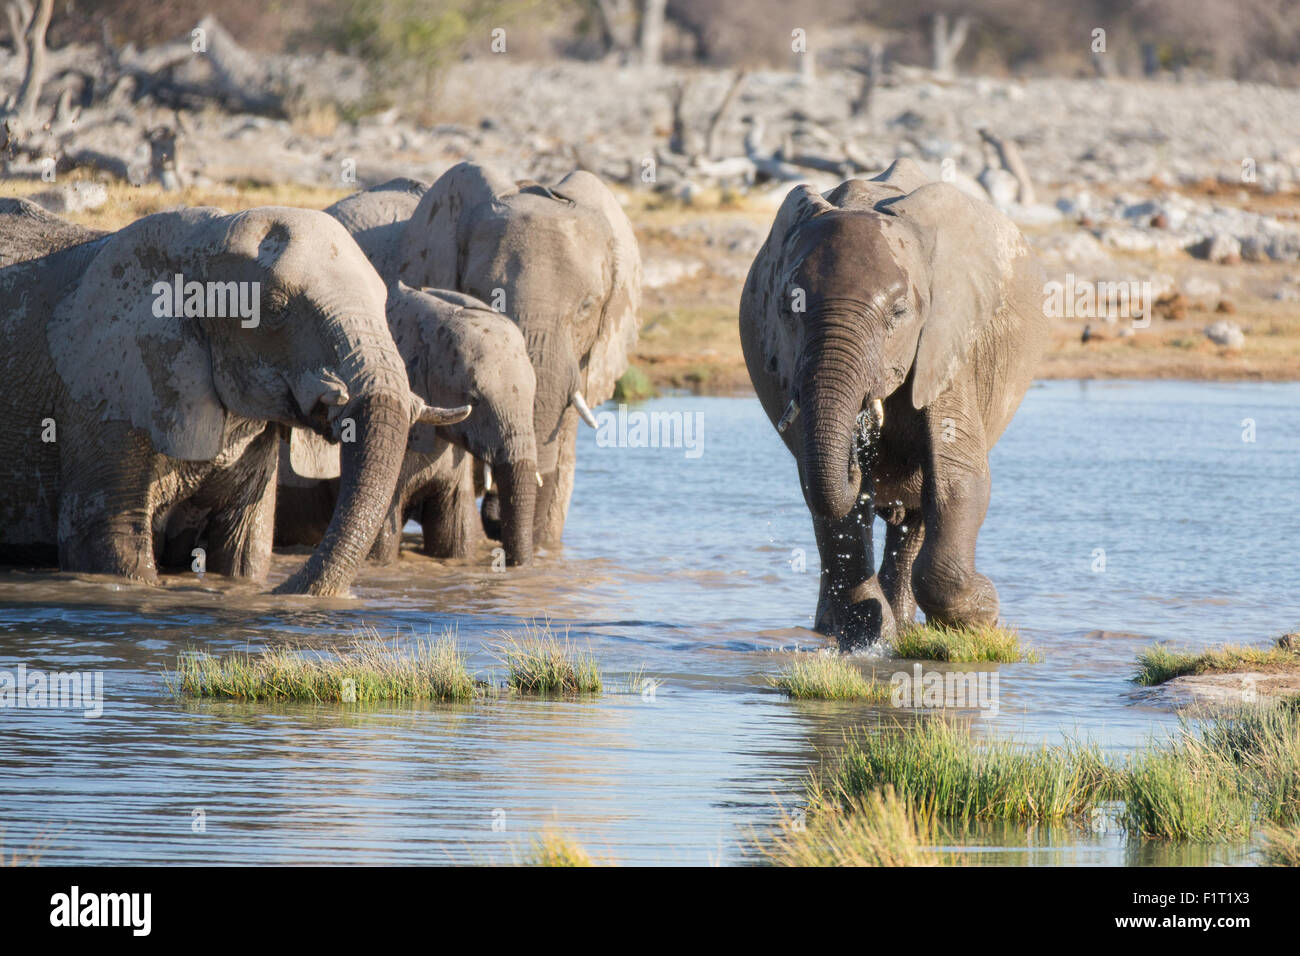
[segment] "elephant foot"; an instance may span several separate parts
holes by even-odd
[[[846,652],[867,647],[882,639],[889,641],[896,634],[896,622],[891,608],[875,577],[846,594],[835,597],[825,594],[819,606],[815,628],[818,632],[835,637],[841,650]]]
[[[955,627],[992,626],[997,624],[999,613],[999,600],[996,588],[986,576],[976,573],[967,577],[961,585],[954,587],[944,587],[919,576],[913,581],[918,603],[925,614],[926,622]]]

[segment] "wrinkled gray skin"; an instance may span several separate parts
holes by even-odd
[[[352,196],[334,208],[387,280],[400,279],[413,288],[453,289],[478,298],[511,317],[522,330],[536,378],[534,425],[541,485],[535,508],[534,540],[537,546],[554,546],[560,542],[572,492],[578,415],[574,402],[575,391],[592,407],[610,398],[637,337],[641,274],[639,251],[629,222],[611,191],[596,177],[584,171],[573,172],[552,187],[510,180],[485,167],[463,162],[449,170],[420,196],[409,214],[394,212],[418,193],[418,187],[399,190],[383,187]]]
[[[0,267],[37,258],[104,235],[103,231],[91,229],[61,218],[29,200],[18,198],[0,198]]]
[[[55,561],[67,571],[102,573],[155,582],[154,534],[173,505],[194,498],[210,510],[207,569],[261,579],[269,566],[279,426],[307,427],[336,437],[344,420],[354,421],[356,440],[342,447],[342,489],[327,534],[306,565],[276,590],[283,593],[344,593],[385,516],[411,422],[428,411],[408,387],[405,370],[384,320],[384,285],[345,230],[321,212],[269,207],[230,215],[204,207],[150,216],[110,235],[0,269],[0,371],[8,385],[0,399],[0,412],[11,425],[0,438],[0,561]],[[189,281],[260,282],[260,325],[245,329],[239,318],[156,316],[154,284],[180,273]],[[57,441],[42,441],[52,419]]]
[[[503,505],[502,542],[507,565],[527,564],[533,552],[532,510],[536,487],[536,448],[532,428],[535,380],[520,330],[509,319],[471,297],[456,292],[414,290],[399,282],[389,290],[387,309],[389,325],[399,351],[404,357],[412,389],[433,406],[473,405],[473,415],[459,424],[437,427],[418,425],[412,430],[392,502],[370,557],[385,563],[397,559],[403,524],[412,516],[423,523],[425,553],[440,558],[470,557],[484,537],[475,509],[475,460],[488,465]],[[294,468],[312,474],[329,474],[329,464],[301,459],[312,451],[284,446],[281,461],[281,496],[276,518],[276,543],[315,544],[333,507],[335,482],[302,477]]]
[[[995,587],[975,566],[976,540],[990,496],[988,452],[1012,418],[1044,350],[1048,326],[1041,308],[1042,271],[1013,223],[990,205],[971,199],[946,183],[928,183],[914,163],[901,159],[874,181],[850,180],[823,196],[803,185],[788,195],[747,278],[740,309],[741,342],[752,381],[769,418],[778,425],[794,400],[799,411],[781,436],[796,459],[803,492],[813,520],[823,570],[815,627],[848,649],[892,635],[897,625],[913,620],[918,603],[929,621],[954,625],[996,623],[999,605]],[[872,551],[873,511],[887,521],[885,559],[877,576]],[[861,421],[870,423],[871,399],[883,400],[884,428],[868,424],[865,439],[855,439]]]

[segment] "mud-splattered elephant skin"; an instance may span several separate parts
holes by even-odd
[[[1043,273],[1015,225],[999,211],[945,183],[930,183],[913,163],[901,159],[874,180],[850,180],[822,196],[805,185],[790,191],[748,275],[740,307],[740,332],[748,370],[762,405],[792,454],[815,529],[822,570],[815,626],[847,648],[870,643],[914,618],[918,604],[928,620],[955,625],[996,622],[1000,603],[993,583],[975,568],[976,541],[991,493],[988,453],[1013,417],[1046,345],[1047,323],[1042,310]],[[872,523],[877,514],[886,520],[885,558],[877,575],[872,548]]]

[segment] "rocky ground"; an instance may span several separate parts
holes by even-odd
[[[581,164],[617,186],[639,235],[645,267],[644,329],[636,362],[660,385],[723,393],[748,387],[736,331],[736,308],[745,274],[783,194],[798,180],[828,187],[851,175],[870,175],[898,156],[911,156],[960,187],[996,202],[1018,221],[1054,279],[1064,284],[1139,283],[1154,301],[1128,310],[1102,285],[1102,300],[1057,318],[1046,377],[1170,377],[1220,379],[1296,379],[1300,372],[1300,138],[1290,118],[1300,114],[1300,91],[1222,81],[1024,80],[960,79],[943,83],[920,71],[882,77],[867,109],[851,112],[863,80],[856,72],[828,73],[810,82],[788,72],[747,74],[720,114],[737,77],[726,72],[620,69],[578,63],[526,64],[500,57],[459,63],[443,80],[435,101],[344,121],[345,110],[304,100],[288,120],[210,107],[176,112],[150,100],[91,106],[82,148],[129,157],[127,180],[103,183],[103,170],[75,169],[43,182],[38,162],[11,165],[0,195],[28,195],[82,222],[106,228],[178,202],[207,202],[232,208],[269,201],[323,206],[349,191],[399,174],[431,179],[462,158],[496,163],[516,176],[550,180]],[[143,131],[174,121],[177,137],[173,178],[151,178],[150,147]],[[980,130],[1012,148],[1028,176],[1023,182]],[[434,118],[431,124],[403,119],[419,112]],[[0,56],[0,81],[15,74]]]

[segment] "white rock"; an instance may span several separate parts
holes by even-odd
[[[1205,328],[1204,333],[1212,342],[1233,349],[1239,349],[1245,344],[1245,335],[1237,323],[1225,320],[1220,320]]]

